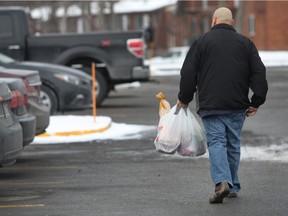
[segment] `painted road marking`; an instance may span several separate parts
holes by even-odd
[[[5,186],[9,186],[22,185],[31,185],[29,184],[38,185],[45,184],[49,185],[54,184],[52,185],[57,184],[62,184],[65,182],[56,181],[52,181],[48,182],[50,181],[40,182],[31,182],[33,181],[29,182],[20,181],[18,182],[12,182],[6,181],[8,182],[1,182],[6,184],[5,185]]]
[[[36,207],[43,207],[46,205],[44,204],[17,204],[19,205],[15,204],[17,205],[0,205],[0,208],[21,208]]]

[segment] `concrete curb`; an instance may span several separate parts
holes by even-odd
[[[69,115],[67,116],[51,116],[50,118],[50,122],[49,127],[48,127],[46,132],[37,136],[37,137],[41,138],[57,136],[65,137],[66,136],[79,136],[96,133],[101,133],[106,131],[110,128],[112,123],[112,119],[109,117],[104,117],[102,116],[96,117],[96,123],[92,123],[93,117],[91,116],[75,116]]]

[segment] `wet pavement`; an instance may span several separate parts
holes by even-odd
[[[197,158],[189,158],[162,154],[155,152],[153,141],[156,131],[148,131],[142,134],[142,138],[126,140],[107,140],[68,144],[38,145],[28,145],[15,165],[8,167],[0,168],[0,216],[7,216],[77,215],[94,216],[160,216],[245,215],[249,216],[276,215],[287,215],[288,205],[288,162],[268,160],[261,160],[261,154],[253,159],[242,160],[239,172],[242,188],[239,198],[235,199],[225,199],[223,205],[212,205],[207,202],[214,189],[210,179],[208,155]],[[287,125],[288,85],[284,85],[288,79],[288,72],[284,67],[268,71],[269,91],[267,101],[255,118],[247,119],[243,134],[243,146],[252,147],[265,147],[275,145],[282,147],[273,151],[280,153],[287,150]],[[150,83],[145,83],[138,89],[130,89],[112,93],[109,98],[98,111],[98,115],[109,116],[116,122],[146,125],[157,125],[159,120],[158,111],[159,102],[154,98],[159,91],[163,91],[171,103],[176,102],[178,83],[178,77],[161,77]],[[91,110],[68,113],[87,115]],[[278,154],[270,154],[276,158]],[[191,103],[192,111],[195,105]]]
[[[1,216],[8,215],[34,216],[43,215],[65,215],[112,216],[116,215],[127,216],[140,216],[155,215],[159,216],[222,215],[274,215],[286,215],[288,206],[287,163],[263,161],[242,161],[239,173],[242,186],[242,190],[238,199],[225,199],[223,205],[212,205],[208,203],[208,199],[212,192],[213,188],[210,180],[208,159],[204,157],[194,159],[156,153],[152,144],[153,138],[151,133],[141,140],[96,142],[83,144],[49,145],[31,145],[13,167],[0,169],[1,175],[0,210]]]

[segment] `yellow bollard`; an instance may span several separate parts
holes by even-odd
[[[96,94],[96,66],[94,62],[92,64],[92,71],[91,69],[92,75],[92,94],[93,110],[93,114],[94,124],[96,121],[96,109],[97,105]]]

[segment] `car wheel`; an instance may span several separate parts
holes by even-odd
[[[41,86],[40,95],[41,99],[43,104],[50,109],[50,114],[52,114],[57,111],[58,105],[57,97],[56,96],[54,92],[48,87],[44,85]]]
[[[96,94],[97,106],[100,106],[107,96],[108,96],[109,90],[108,84],[105,78],[102,73],[101,74],[100,72],[96,74]]]

